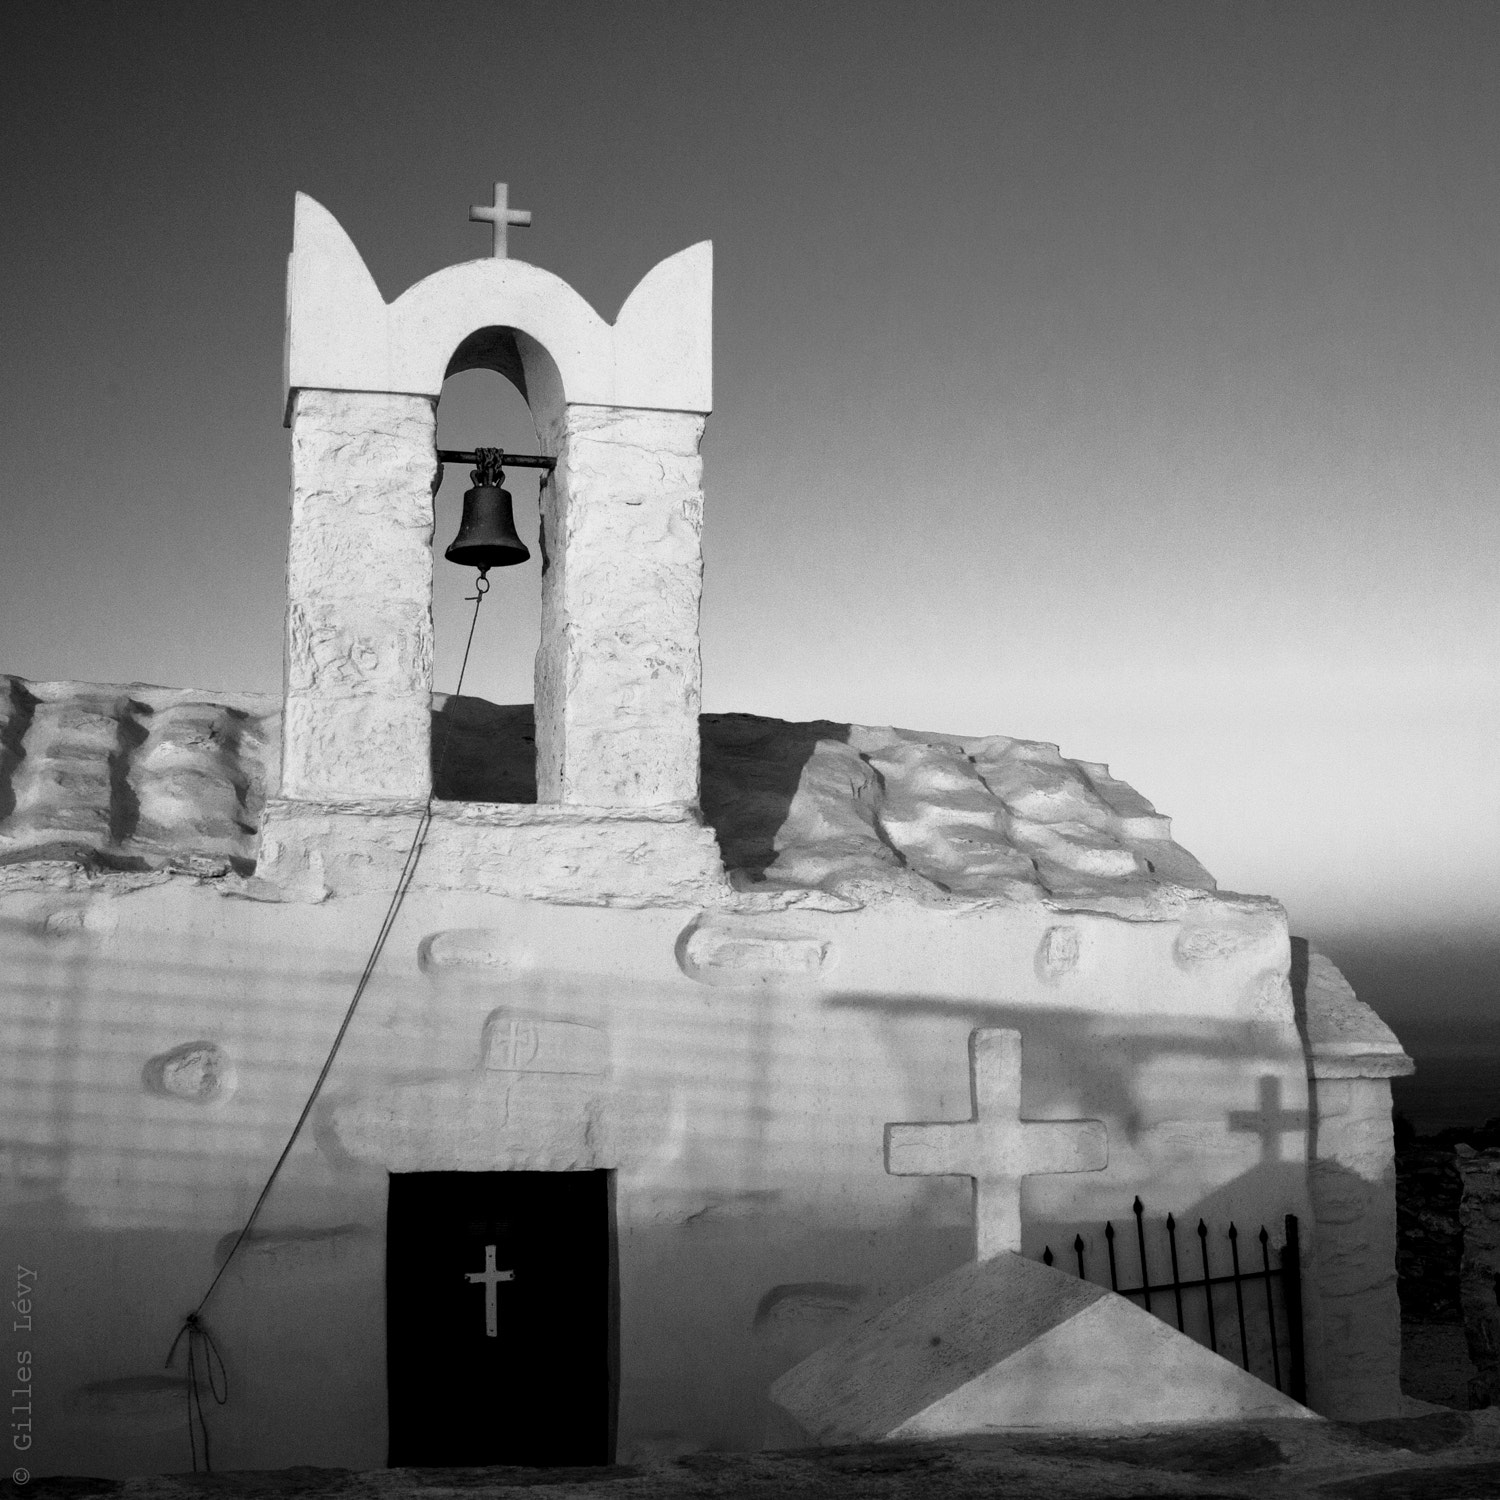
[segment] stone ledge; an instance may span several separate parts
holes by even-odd
[[[537,804],[436,803],[412,885],[419,890],[471,890],[526,899],[602,906],[719,905],[732,898],[713,833],[686,804],[625,809]],[[426,804],[413,798],[336,803],[274,798],[267,801],[257,878],[284,900],[307,901],[394,888]]]

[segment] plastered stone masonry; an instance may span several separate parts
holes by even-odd
[[[599,806],[643,806],[698,802],[701,672],[698,627],[702,582],[702,463],[698,452],[705,421],[701,414],[571,405],[546,436],[559,458],[542,504],[546,569],[543,579],[542,642],[536,665],[538,800]]]
[[[1311,1135],[1309,1172],[1317,1251],[1310,1268],[1321,1332],[1320,1373],[1330,1406],[1349,1420],[1372,1418],[1400,1407],[1400,1318],[1395,1267],[1397,1241],[1391,1079],[1415,1070],[1389,1028],[1361,1001],[1328,957],[1294,943],[1294,968],[1309,1054],[1310,1098],[1315,1124]]]
[[[285,371],[288,413],[296,391],[318,389],[404,393],[438,398],[447,375],[486,364],[484,357],[470,359],[472,335],[497,329],[513,334],[525,395],[538,419],[559,402],[706,413],[712,408],[712,246],[703,241],[667,258],[645,274],[610,325],[571,287],[544,269],[513,259],[484,258],[444,268],[425,278],[387,305],[351,239],[326,208],[301,192],[295,200],[294,236],[288,271]]]
[[[300,391],[291,412],[292,488],[287,580],[285,707],[281,792],[285,797],[345,801],[373,797],[424,798],[430,789],[429,748],[433,653],[431,543],[436,469],[434,402],[419,396],[366,392]]]

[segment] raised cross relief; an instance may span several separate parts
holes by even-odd
[[[1020,1197],[1021,1180],[1028,1176],[1103,1170],[1108,1160],[1106,1126],[1100,1120],[1024,1121],[1020,1117],[1022,1043],[1019,1031],[1003,1028],[977,1028],[969,1037],[972,1117],[960,1122],[888,1123],[885,1127],[885,1166],[892,1175],[961,1175],[973,1178],[976,1247],[979,1260],[1021,1248]]]
[[[508,228],[512,226],[519,227],[530,227],[532,222],[532,211],[511,209],[508,205],[508,184],[497,181],[494,185],[494,201],[492,206],[474,205],[469,208],[469,221],[474,222],[489,222],[493,229],[493,258],[498,259],[508,259]]]
[[[510,1270],[496,1270],[497,1245],[489,1244],[485,1246],[485,1267],[482,1272],[465,1273],[465,1279],[474,1284],[485,1284],[485,1296],[486,1335],[492,1338],[498,1336],[498,1310],[497,1287],[500,1282],[510,1282],[514,1280],[514,1272]]]

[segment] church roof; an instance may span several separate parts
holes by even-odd
[[[734,883],[741,888],[843,891],[874,888],[918,898],[1105,900],[1150,897],[1172,887],[1213,890],[1212,877],[1170,837],[1169,821],[1101,764],[1064,758],[1053,745],[999,736],[975,738],[821,721],[799,723],[733,713],[702,715],[702,806]],[[77,879],[113,872],[179,872],[208,879],[254,874],[260,817],[279,761],[280,700],[275,696],[0,678],[0,887],[36,877],[38,864]],[[438,695],[433,702],[438,796],[474,801],[535,802],[532,708]]]

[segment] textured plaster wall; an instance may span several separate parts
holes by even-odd
[[[286,674],[281,787],[285,796],[339,801],[373,797],[423,797],[430,787],[428,747],[432,669],[431,569],[432,497],[437,477],[434,401],[422,396],[304,390],[295,395],[291,416],[292,480],[286,631]]]
[[[603,806],[635,806],[698,801],[698,717],[702,687],[698,627],[701,592],[702,463],[698,452],[706,420],[700,414],[570,404],[543,437],[559,461],[543,494],[544,571],[540,646],[536,666],[538,796],[541,801]]]
[[[968,1117],[967,1034],[974,1025],[1016,1026],[1025,1036],[1024,1116],[1102,1118],[1111,1139],[1107,1171],[1030,1181],[1022,1191],[1025,1254],[1125,1218],[1136,1192],[1146,1198],[1153,1253],[1165,1254],[1164,1215],[1254,1225],[1306,1207],[1305,1130],[1256,1131],[1268,1088],[1287,1111],[1307,1110],[1306,1066],[1286,987],[1286,933],[1275,904],[1203,897],[1170,921],[1135,922],[1032,905],[957,912],[895,903],[854,910],[579,907],[467,893],[412,893],[320,1104],[246,1256],[229,1272],[210,1310],[234,1383],[230,1406],[211,1411],[219,1466],[378,1465],[384,1460],[383,1231],[388,1170],[611,1167],[617,1172],[621,1291],[621,1454],[759,1443],[769,1381],[848,1323],[962,1263],[972,1247],[968,1180],[890,1177],[882,1165],[884,1123]],[[384,892],[297,905],[223,897],[209,885],[165,878],[126,895],[43,887],[0,897],[5,1253],[38,1270],[37,1381],[51,1424],[39,1435],[35,1471],[144,1472],[183,1465],[182,1388],[160,1368],[168,1344],[252,1201],[315,1075],[385,906]]]

